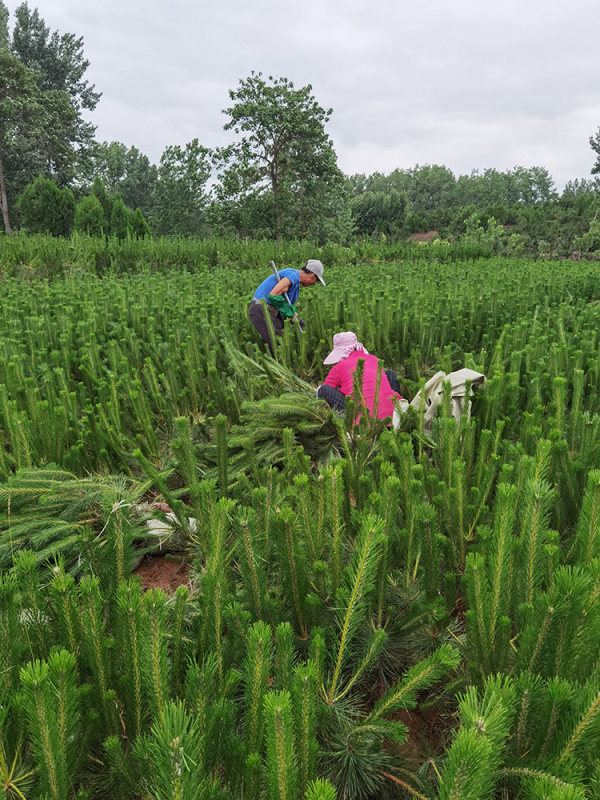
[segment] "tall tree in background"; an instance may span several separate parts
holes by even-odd
[[[595,134],[589,138],[589,143],[592,149],[596,155],[596,160],[592,168],[591,173],[594,174],[600,174],[600,129],[599,127]]]
[[[52,34],[37,10],[31,11],[26,3],[22,3],[15,11],[15,23],[12,39],[12,50],[22,63],[35,70],[38,76],[38,85],[42,92],[63,92],[68,96],[69,102],[75,113],[71,130],[73,137],[72,141],[83,145],[91,142],[96,128],[82,117],[83,110],[94,110],[101,96],[84,77],[89,65],[83,54],[83,37],[76,38],[73,33],[59,34],[56,30]]]
[[[100,96],[83,77],[89,64],[82,55],[83,40],[71,34],[51,33],[36,9],[33,13],[26,4],[19,5],[15,13],[16,20],[11,40],[8,29],[6,6],[0,4],[0,155],[2,170],[0,177],[0,193],[5,231],[10,232],[9,205],[38,174],[53,179],[60,188],[71,182],[77,174],[81,157],[92,143],[95,127],[83,119],[83,111],[94,109]]]
[[[151,210],[154,191],[158,177],[158,170],[156,166],[150,163],[149,159],[134,146],[128,148],[124,143],[114,141],[95,143],[90,152],[90,174],[101,180],[111,195],[119,192],[126,206],[133,208],[139,207],[146,216]]]
[[[278,242],[283,234],[305,236],[316,210],[331,201],[325,196],[343,190],[343,179],[337,165],[332,143],[324,129],[333,111],[321,108],[313,96],[311,84],[297,90],[287,78],[263,78],[261,73],[252,72],[249,78],[240,80],[237,90],[228,92],[234,104],[223,111],[230,117],[224,128],[241,136],[240,140],[227,149],[227,159],[235,164],[236,174],[242,178],[243,184],[242,192],[248,195],[270,193],[272,197],[275,237]]]
[[[194,139],[183,148],[179,146],[168,146],[161,156],[158,172],[158,180],[155,186],[153,205],[150,220],[152,231],[157,234],[198,235],[202,233],[204,213],[209,198],[204,190],[211,173],[210,150],[198,144],[198,139]]]
[[[28,185],[16,202],[20,213],[22,228],[29,233],[46,233],[56,236],[69,236],[73,227],[75,208],[75,200],[72,192],[67,186],[60,190],[51,179],[46,179],[39,176],[32,184]]]
[[[0,0],[0,50],[8,48],[9,41],[8,22],[9,14],[6,5]]]
[[[27,68],[5,48],[0,48],[0,203],[5,233],[11,233],[9,210],[9,189],[7,184],[11,177],[15,179],[24,167],[15,156],[15,150],[24,151],[27,145],[31,148],[44,137],[45,115],[36,81],[35,73]],[[25,179],[23,186],[30,182]]]

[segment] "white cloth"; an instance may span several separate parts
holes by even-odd
[[[432,432],[432,424],[438,408],[442,402],[443,383],[449,381],[451,385],[451,391],[450,410],[453,417],[460,423],[462,416],[465,412],[470,419],[471,407],[471,397],[474,387],[483,385],[486,380],[485,375],[468,368],[464,368],[447,374],[442,371],[437,372],[416,395],[409,405],[418,412],[424,402],[424,431],[429,434]],[[407,410],[408,404],[405,408],[398,408],[394,411],[393,420],[393,429],[399,429],[401,414]],[[468,400],[465,401],[467,380],[472,382]]]

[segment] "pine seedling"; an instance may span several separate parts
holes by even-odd
[[[521,532],[515,574],[515,597],[513,601],[514,606],[519,601],[532,604],[534,595],[540,584],[543,573],[544,545],[547,539],[547,527],[553,501],[554,492],[546,481],[539,479],[535,481],[528,481],[524,488],[521,507],[524,511],[524,516],[519,526]]]
[[[578,685],[556,678],[546,681],[543,714],[543,722],[536,731],[538,735],[536,750],[543,759],[550,754],[555,756],[560,747],[559,738],[557,734],[557,730],[565,719],[572,715],[572,711],[575,700],[575,691]]]
[[[595,469],[590,471],[588,475],[586,488],[575,531],[574,554],[574,563],[582,563],[589,564],[592,558],[597,556],[600,551],[600,470]]]
[[[35,780],[35,774],[27,762],[23,763],[23,758],[26,751],[24,744],[24,732],[20,729],[23,721],[15,719],[17,715],[12,713],[15,707],[3,702],[0,706],[0,796],[4,798],[17,797],[21,798],[28,792]]]
[[[199,643],[201,655],[211,651],[216,653],[219,666],[219,680],[223,680],[224,671],[223,652],[223,611],[226,599],[229,576],[227,561],[229,554],[226,550],[227,538],[229,534],[231,510],[234,502],[221,497],[216,506],[213,528],[210,534],[209,551],[207,551],[205,572],[201,580],[201,599],[203,616]]]
[[[244,666],[245,706],[245,738],[246,750],[248,754],[261,753],[264,727],[264,700],[267,689],[267,683],[271,674],[273,657],[272,629],[268,625],[262,622],[256,622],[250,630],[247,652]]]
[[[554,432],[554,440],[552,450],[552,460],[549,477],[550,482],[555,484],[558,488],[554,510],[556,525],[559,530],[570,527],[579,514],[583,489],[580,485],[581,476],[576,464],[572,462],[569,456],[567,442],[562,438],[558,432]]]
[[[276,646],[275,649],[275,662],[274,689],[283,689],[289,691],[291,687],[292,673],[295,657],[293,641],[293,629],[289,622],[283,622],[276,626],[275,635]]]
[[[13,567],[20,596],[21,612],[26,614],[25,629],[29,648],[32,657],[45,657],[49,650],[49,642],[51,634],[49,627],[49,619],[42,591],[36,555],[32,551],[24,550],[17,553]]]
[[[352,675],[345,684],[343,690],[339,691],[334,702],[339,702],[343,698],[350,693],[353,688],[365,677],[382,652],[388,639],[388,634],[383,628],[377,628],[371,632],[365,645],[361,650],[361,659],[356,661],[356,666],[353,668]]]
[[[183,703],[166,703],[166,705],[159,718],[153,723],[150,735],[140,737],[133,743],[133,754],[142,766],[142,780],[145,793],[159,800],[204,800],[210,783],[199,770],[203,735],[196,721],[186,710]]]
[[[474,511],[466,538],[470,541],[474,538],[474,534],[478,525],[487,523],[487,502],[492,495],[493,489],[500,465],[501,460],[497,450],[501,439],[502,425],[497,422],[495,434],[490,430],[482,430],[480,438],[478,454],[474,470],[474,477],[470,485],[476,488],[473,498]]]
[[[204,660],[201,666],[193,662],[189,665],[185,678],[183,695],[186,700],[186,704],[197,723],[200,730],[204,732],[203,741],[204,745],[199,755],[198,768],[201,769],[206,760],[205,743],[213,740],[212,727],[216,722],[214,715],[214,705],[218,690],[218,666],[216,658],[213,653]]]
[[[239,568],[242,580],[241,586],[245,596],[247,605],[251,610],[254,619],[264,619],[264,612],[263,608],[266,589],[264,538],[259,533],[258,516],[254,509],[247,508],[242,510],[236,521],[235,529],[236,535],[236,550]]]
[[[61,643],[72,653],[77,657],[79,656],[83,634],[81,627],[81,612],[79,592],[73,577],[64,571],[63,564],[59,561],[58,565],[53,568],[53,574],[48,589],[56,617]]]
[[[329,552],[332,565],[331,590],[334,595],[336,591],[342,576],[342,557],[345,520],[349,519],[349,509],[344,510],[344,503],[350,499],[345,494],[345,486],[343,474],[343,466],[337,465],[327,468],[319,475],[319,511],[317,519],[318,523],[315,548],[317,553]]]
[[[501,774],[510,777],[514,775],[518,777],[523,776],[521,786],[524,800],[586,800],[587,795],[584,788],[569,784],[553,776],[539,776],[535,774],[536,770],[522,769],[505,769]]]
[[[513,531],[515,514],[514,501],[515,487],[499,483],[494,512],[494,528],[486,566],[489,580],[489,627],[487,633],[487,646],[493,670],[503,667],[508,654],[508,639],[509,629],[506,622],[511,602]]]
[[[582,436],[583,405],[584,385],[584,370],[575,367],[573,375],[573,383],[571,403],[568,423],[570,452],[573,454],[580,445]]]
[[[472,687],[459,699],[459,711],[461,724],[448,753],[446,764],[440,781],[438,796],[439,800],[482,800],[492,795],[496,784],[498,769],[502,762],[506,741],[513,717],[515,700],[512,686],[501,677],[486,680],[483,696],[479,699],[476,688]]]
[[[321,538],[323,512],[323,492],[322,487],[323,479],[321,474],[318,481],[319,493],[319,512],[315,516],[314,501],[311,492],[311,487],[307,473],[293,477],[294,491],[299,508],[298,518],[304,538],[307,544],[309,557],[314,561],[321,556],[319,545]]]
[[[282,690],[281,692],[271,692],[264,698],[264,709],[266,734],[266,774],[267,792],[266,797],[270,800],[299,800],[299,784],[293,738],[293,723],[290,694]]]
[[[172,447],[178,458],[178,465],[184,480],[189,490],[190,496],[190,502],[195,518],[201,517],[202,510],[200,502],[199,493],[200,482],[197,475],[199,471],[193,446],[191,436],[191,429],[189,419],[185,417],[178,417],[174,420],[177,433],[177,437],[172,443]]]
[[[139,788],[141,779],[125,750],[121,741],[118,736],[110,736],[103,742],[104,756],[104,765],[106,769],[102,776],[102,782],[110,793],[110,796],[122,800],[126,800],[135,795]]]
[[[19,605],[17,595],[17,580],[14,574],[0,572],[0,706],[4,699],[12,696],[18,683],[19,668],[23,652],[24,639],[19,620]]]
[[[280,564],[283,575],[286,592],[290,604],[294,614],[296,631],[302,639],[306,639],[308,635],[308,619],[306,606],[307,586],[308,586],[306,556],[301,540],[296,534],[297,527],[296,523],[297,519],[295,514],[290,507],[284,507],[277,516],[277,520],[273,530],[276,546],[280,556]]]
[[[73,784],[73,756],[79,750],[74,744],[77,740],[80,725],[79,694],[76,683],[74,657],[66,651],[59,651],[51,656],[50,663],[34,660],[21,669],[21,679],[25,712],[36,759],[41,791],[54,800],[63,800],[69,794]]]
[[[489,586],[486,578],[484,557],[480,554],[471,552],[467,556],[464,580],[468,607],[465,615],[467,624],[467,639],[470,662],[480,671],[484,673],[488,670],[490,615],[491,606],[489,596]]]
[[[119,585],[125,581],[131,575],[136,555],[133,542],[142,538],[145,532],[138,521],[137,525],[132,518],[130,511],[131,504],[117,501],[110,504],[105,503],[102,512],[103,527],[101,533],[92,541],[92,548],[95,553],[96,570],[99,574],[101,585],[110,597],[114,596]]]
[[[567,384],[567,379],[562,376],[554,377],[553,383],[554,417],[554,427],[564,433],[566,408]]]
[[[436,533],[437,512],[429,503],[422,503],[417,506],[415,518],[415,528],[417,536],[420,541],[419,558],[423,572],[425,585],[428,597],[433,600],[439,595],[441,580],[441,545],[446,543],[446,538]],[[407,567],[410,572],[412,565],[408,563]],[[416,572],[416,565],[412,574]]]
[[[146,677],[151,670],[148,670],[144,658],[147,651],[148,631],[148,620],[142,609],[141,589],[139,580],[131,579],[118,587],[116,601],[115,647],[120,659],[117,669],[120,677],[120,688],[119,695],[123,703],[127,734],[131,740],[141,735],[148,710],[146,691]]]
[[[322,628],[317,626],[311,630],[308,652],[310,662],[314,665],[318,687],[324,686],[324,679],[326,667],[327,653],[327,649],[324,632]]]
[[[309,782],[313,780],[316,774],[318,752],[319,748],[316,736],[318,696],[317,672],[313,663],[309,660],[306,664],[299,665],[294,669],[291,690],[293,716],[294,720],[295,744],[300,784],[301,797],[308,791]]]
[[[437,681],[450,671],[456,668],[460,660],[460,656],[457,650],[449,645],[443,644],[429,656],[416,664],[408,670],[396,686],[392,687],[378,700],[370,714],[365,718],[365,724],[375,723],[385,718],[390,714],[400,709],[410,709],[415,707],[417,700],[417,694]]]
[[[170,631],[172,675],[176,693],[179,694],[183,685],[186,662],[186,655],[190,641],[187,637],[187,620],[190,608],[189,591],[186,586],[178,586],[169,609],[169,619],[167,627]]]
[[[517,712],[515,720],[516,733],[511,740],[511,748],[518,758],[522,759],[532,752],[535,740],[539,738],[540,718],[540,709],[543,705],[545,690],[544,681],[540,676],[529,672],[523,672],[517,678],[514,683],[517,694]]]
[[[142,611],[147,617],[147,638],[145,642],[145,652],[143,662],[146,666],[146,678],[150,708],[153,718],[157,719],[163,712],[169,697],[169,689],[171,676],[168,649],[167,631],[168,599],[166,594],[162,589],[155,588],[146,592],[142,597]]]
[[[380,555],[383,521],[373,516],[366,516],[362,522],[360,532],[355,545],[353,561],[347,572],[345,585],[339,588],[336,600],[338,609],[337,614],[339,629],[338,640],[336,646],[337,653],[329,688],[323,692],[326,702],[331,705],[335,702],[338,691],[338,684],[343,677],[343,671],[349,657],[350,646],[367,613],[370,595],[374,588]]]
[[[101,596],[98,579],[92,576],[83,576],[80,585],[81,609],[82,651],[92,676],[97,695],[101,699],[104,730],[112,734],[116,732],[117,724],[114,695],[111,690],[112,678],[111,649],[113,642],[107,635],[105,625],[105,613],[104,602]]]
[[[48,660],[48,678],[56,696],[56,705],[58,728],[58,733],[61,755],[70,776],[76,775],[83,759],[87,755],[81,746],[82,740],[82,730],[80,706],[81,689],[77,686],[77,673],[75,656],[65,650],[54,650]]]
[[[577,702],[577,714],[570,730],[565,726],[562,730],[568,730],[568,737],[558,756],[558,765],[567,767],[571,759],[576,758],[583,764],[587,762],[585,772],[589,772],[589,768],[597,759],[597,743],[600,730],[600,683],[595,675],[595,680],[593,679],[576,694]]]
[[[228,493],[228,450],[227,417],[223,414],[218,414],[215,420],[216,459],[217,465],[218,484],[222,497],[226,497]]]
[[[335,788],[328,780],[318,779],[309,784],[304,795],[305,800],[336,800],[337,796]]]
[[[590,575],[578,568],[562,567],[556,571],[555,584],[549,592],[536,595],[530,617],[520,632],[516,663],[518,669],[528,669],[545,677],[558,677],[583,680],[595,666],[598,656],[597,636],[600,624],[600,603]],[[594,632],[589,639],[585,633],[588,629]]]

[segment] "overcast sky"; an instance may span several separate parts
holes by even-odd
[[[600,0],[392,0],[251,0],[194,1],[173,0],[30,0],[51,29],[84,37],[84,53],[91,63],[86,77],[104,94],[91,118],[97,126],[97,139],[134,145],[156,163],[166,145],[183,144],[196,137],[209,148],[231,141],[222,109],[229,105],[228,92],[253,70],[290,79],[298,86],[311,84],[318,104],[334,110],[327,129],[345,174],[383,172],[426,164],[444,164],[457,175],[488,168],[507,170],[517,165],[547,167],[560,190],[568,179],[588,177],[595,158],[587,140],[600,126]],[[19,0],[7,0],[11,13]]]

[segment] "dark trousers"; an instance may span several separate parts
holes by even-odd
[[[325,400],[331,408],[340,412],[345,412],[346,395],[342,393],[339,389],[323,384],[317,390],[317,398]],[[400,387],[396,373],[392,370],[384,370],[391,388],[399,394],[401,394]]]
[[[270,319],[273,327],[273,331],[276,336],[282,335],[284,321],[280,314],[271,306],[258,302],[251,302],[249,307],[248,314],[250,321],[258,332],[267,346],[271,355],[274,355],[274,342],[271,341],[271,336],[266,317],[266,313],[270,315]]]

